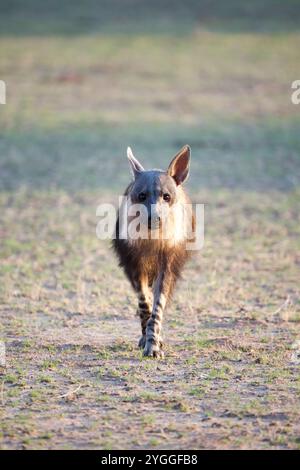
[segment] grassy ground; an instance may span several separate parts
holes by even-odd
[[[38,1],[29,0],[24,11],[23,2],[2,2],[0,77],[7,85],[7,105],[0,105],[0,303],[1,335],[6,345],[7,367],[0,369],[1,448],[300,448],[300,426],[299,329],[300,203],[300,107],[290,101],[291,82],[299,78],[300,15],[297,1],[231,2],[172,2],[137,2],[60,2],[40,9]],[[137,347],[139,325],[135,313],[135,299],[107,243],[96,239],[96,208],[100,201],[114,201],[130,178],[124,151],[129,143],[146,167],[166,165],[173,154],[185,142],[192,146],[192,170],[188,187],[194,201],[205,202],[205,247],[188,265],[173,302],[165,315],[166,359],[157,361],[143,359]]]

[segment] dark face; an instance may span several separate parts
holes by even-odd
[[[142,171],[136,178],[131,191],[131,200],[133,204],[142,204],[146,209],[145,213],[147,213],[147,222],[145,219],[145,224],[147,223],[149,229],[154,229],[159,227],[162,219],[162,212],[167,213],[169,207],[176,203],[176,184],[173,178],[164,172],[159,170]]]

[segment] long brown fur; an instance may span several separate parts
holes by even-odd
[[[139,342],[139,346],[144,349],[144,356],[163,357],[161,333],[163,312],[173,292],[177,280],[180,276],[183,268],[191,252],[187,250],[187,237],[181,235],[185,227],[181,227],[176,214],[168,216],[166,228],[168,235],[167,239],[162,238],[160,231],[157,239],[120,239],[120,217],[122,209],[120,209],[116,227],[116,235],[112,245],[119,259],[119,264],[123,269],[138,297],[138,312],[141,322],[142,336]],[[189,199],[181,184],[187,177],[189,168],[190,150],[187,145],[175,156],[166,172],[159,170],[153,170],[146,172],[131,153],[128,157],[134,173],[135,181],[129,185],[124,194],[125,198],[131,203],[140,193],[141,187],[150,200],[153,195],[154,207],[159,210],[164,204],[163,198],[167,191],[172,195],[172,200],[168,204],[172,209],[172,204],[191,204]],[[190,212],[192,231],[195,232],[195,223],[194,214]]]

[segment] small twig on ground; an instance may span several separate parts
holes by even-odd
[[[289,294],[286,299],[280,306],[272,315],[274,315],[274,316],[278,314],[291,303],[291,299]]]
[[[2,381],[0,394],[1,398],[1,404],[4,405],[4,383],[6,382]]]
[[[70,396],[74,395],[79,391],[82,386],[82,384],[80,384],[76,389],[72,390],[71,390],[65,394],[58,396],[58,398],[66,398]]]

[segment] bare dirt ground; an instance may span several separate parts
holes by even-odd
[[[299,289],[300,267],[300,157],[299,106],[291,103],[291,83],[299,77],[300,11],[294,0],[238,1],[173,0],[171,10],[166,1],[76,0],[46,2],[1,2],[0,79],[7,83],[7,105],[0,105],[0,352],[6,347],[6,366],[0,366],[0,448],[5,449],[197,449],[300,448],[300,302]],[[140,330],[134,296],[107,243],[96,238],[96,210],[98,203],[114,201],[130,181],[125,149],[129,144],[146,167],[165,167],[177,150],[187,142],[192,147],[192,168],[187,187],[194,201],[205,203],[205,247],[188,265],[164,319],[166,359],[155,361],[143,358],[137,347]]]
[[[20,242],[5,244],[7,258],[17,269],[10,278],[10,264],[2,264],[2,269],[7,266],[3,295],[8,297],[1,308],[7,351],[7,367],[1,379],[2,425],[2,448],[9,448],[269,448],[298,448],[299,442],[299,343],[299,216],[293,203],[289,202],[289,211],[283,211],[290,196],[265,196],[257,212],[257,194],[252,199],[226,193],[214,199],[206,210],[208,220],[205,248],[187,267],[177,293],[165,316],[166,359],[158,361],[143,358],[137,347],[140,332],[138,320],[135,316],[135,298],[114,259],[108,245],[94,238],[95,220],[91,213],[92,198],[82,197],[79,203],[62,195],[47,197],[50,207],[55,198],[61,211],[45,221],[41,208],[43,201],[24,195],[14,202],[18,207],[16,215],[3,199],[1,222],[15,220],[13,228]],[[33,219],[37,230],[34,241],[28,225]],[[22,259],[17,256],[18,243],[24,247]]]

